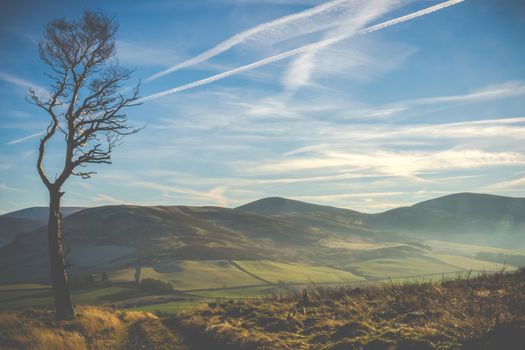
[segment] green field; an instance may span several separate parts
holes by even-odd
[[[172,302],[162,303],[142,306],[123,309],[129,311],[143,311],[155,313],[174,314],[190,309],[196,308],[207,303],[204,301],[174,301]]]
[[[374,259],[352,264],[351,267],[358,273],[366,276],[370,278],[379,278],[381,279],[389,277],[394,278],[405,277],[409,277],[428,274],[434,274],[446,272],[454,272],[460,270],[458,267],[454,266],[432,259],[416,257],[406,257],[408,258],[396,259]]]
[[[360,281],[364,279],[349,272],[328,267],[316,266],[312,266],[295,263],[285,263],[263,260],[259,261],[234,261],[240,266],[247,271],[259,277],[272,283],[277,283],[281,282],[288,283],[322,283],[345,282]]]
[[[472,277],[479,271],[498,271],[503,268],[503,264],[476,259],[472,256],[478,252],[521,253],[511,250],[436,241],[427,241],[432,250],[421,250],[408,257],[403,249],[395,250],[396,244],[384,245],[369,243],[362,243],[345,245],[340,242],[330,242],[338,245],[342,249],[357,251],[357,247],[366,252],[379,248],[395,248],[388,250],[388,256],[349,263],[339,269],[325,266],[315,266],[298,263],[263,260],[239,260],[177,261],[141,267],[141,279],[152,278],[171,282],[175,290],[185,292],[187,295],[176,294],[184,299],[140,306],[139,310],[173,313],[198,306],[203,302],[222,298],[233,299],[255,298],[287,294],[291,291],[317,284],[379,282],[388,280],[403,281],[438,280],[443,277],[454,278],[462,271],[473,270]],[[129,283],[135,279],[135,268],[124,268],[110,273],[111,285],[105,285],[73,292],[73,299],[75,304],[115,304],[132,305],[139,300],[138,304],[158,302],[161,296],[152,295]],[[41,284],[0,285],[0,309],[14,309],[52,305],[53,300],[49,286]],[[514,270],[514,266],[506,266],[507,270]]]
[[[53,300],[50,287],[40,284],[38,288],[28,289],[26,284],[15,284],[4,286],[0,290],[0,309],[14,309],[22,307],[37,306],[47,306],[53,304]],[[136,296],[136,290],[129,288],[118,286],[111,286],[107,287],[99,287],[80,291],[76,291],[72,293],[73,302],[77,304],[98,304],[122,298],[123,297]]]
[[[158,264],[152,267],[143,267],[141,270],[141,279],[149,278],[158,279],[170,282],[178,290],[187,290],[234,287],[256,285],[263,284],[263,282],[240,270],[227,260],[214,260],[212,261],[183,261],[170,263]],[[134,280],[135,269],[129,267],[128,269],[120,270],[111,275],[112,281],[124,281],[128,282]]]
[[[0,292],[3,291],[16,289],[14,290],[25,290],[44,289],[49,288],[49,285],[32,283],[20,283],[20,284],[0,285]]]
[[[429,255],[447,264],[455,266],[460,270],[476,270],[497,271],[501,270],[505,266],[502,264],[485,261],[468,257],[456,255],[438,254]],[[511,269],[515,269],[515,267],[506,267]]]
[[[474,256],[476,253],[481,252],[501,253],[508,254],[523,254],[524,251],[508,249],[485,246],[467,244],[448,242],[444,241],[430,240],[423,242],[432,248],[436,252],[447,252],[462,255],[467,255]]]

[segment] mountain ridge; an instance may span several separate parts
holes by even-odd
[[[450,241],[464,240],[471,244],[502,246],[525,246],[525,199],[498,196],[480,197],[468,193],[442,197],[409,207],[399,208],[377,214],[365,214],[350,210],[273,197],[259,200],[237,208],[181,206],[149,206],[121,205],[86,208],[64,218],[62,225],[66,250],[74,252],[65,260],[72,265],[73,272],[83,273],[119,270],[140,265],[153,266],[179,261],[204,261],[261,260],[339,267],[354,272],[353,264],[363,260],[374,260],[379,270],[393,258],[414,261],[429,261],[427,239]],[[11,281],[46,281],[45,272],[48,263],[45,226],[32,230],[16,234],[10,243],[0,248],[0,273]],[[477,212],[469,206],[479,205],[479,197],[489,202],[481,206],[499,208],[498,215],[488,219],[483,212],[477,216],[463,217],[464,212]],[[457,214],[450,201],[461,202],[468,210]],[[506,206],[500,203],[515,203]]]

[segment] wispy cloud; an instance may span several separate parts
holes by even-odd
[[[484,190],[491,191],[506,190],[510,190],[525,189],[525,176],[523,176],[511,180],[507,180],[494,183],[485,187]]]
[[[121,63],[130,65],[147,66],[169,66],[178,55],[174,50],[163,48],[155,48],[139,43],[120,40],[116,42],[117,52],[117,56]]]
[[[454,169],[466,169],[493,166],[508,166],[525,165],[525,155],[514,152],[491,152],[475,149],[452,149],[434,152],[423,151],[411,152],[379,150],[373,150],[368,152],[364,150],[358,153],[347,152],[327,146],[324,150],[320,149],[293,157],[286,157],[280,160],[268,162],[253,166],[252,173],[260,174],[285,173],[318,170],[328,170],[362,168],[369,167],[371,171],[394,176],[407,177],[417,177],[418,173],[433,171],[442,171]]]
[[[12,145],[24,142],[25,141],[35,138],[43,134],[44,132],[45,131],[41,131],[27,136],[12,140],[6,143],[8,145]]]
[[[210,201],[218,205],[226,206],[229,202],[225,196],[226,187],[220,186],[213,188],[208,191],[198,191],[171,185],[166,185],[154,182],[142,181],[134,181],[130,184],[137,187],[162,191],[163,195],[172,198],[178,198],[203,200]]]
[[[6,72],[0,71],[0,80],[14,85],[24,89],[24,90],[28,90],[29,88],[33,88],[39,95],[46,96],[48,95],[47,89],[42,86],[39,85],[24,79],[8,73]]]
[[[337,18],[364,2],[360,0],[332,0],[309,9],[273,20],[259,25],[239,33],[220,43],[214,47],[190,59],[186,60],[171,67],[148,77],[145,81],[150,81],[174,72],[206,61],[236,46],[244,43],[248,41],[262,41],[268,43],[287,39],[304,34],[321,30],[339,24]]]
[[[91,197],[91,201],[96,204],[98,205],[103,204],[126,204],[126,202],[120,199],[101,193],[99,193],[95,196]]]
[[[430,105],[444,105],[473,103],[511,98],[525,95],[525,82],[521,81],[509,81],[498,84],[495,84],[484,87],[465,94],[431,97],[407,100],[398,102],[381,107],[375,108],[369,111],[365,111],[364,115],[368,117],[373,117],[384,118],[393,116],[415,107]]]
[[[310,51],[315,51],[335,44],[354,36],[367,34],[423,16],[463,2],[465,0],[450,0],[428,8],[391,20],[348,34],[344,34],[328,39],[323,40],[278,54],[249,64],[226,71],[210,77],[167,90],[149,95],[144,97],[139,101],[143,102],[162,97],[204,85],[247,71],[275,62]]]
[[[6,191],[17,192],[21,192],[22,190],[18,188],[12,187],[0,182],[0,190]]]
[[[317,70],[330,70],[336,67],[338,72],[346,71],[349,66],[355,65],[355,62],[350,62],[348,55],[343,61],[339,59],[340,53],[333,49],[331,50],[326,49],[322,50],[323,54],[322,62],[318,57],[322,49],[320,48],[303,53],[298,57],[291,61],[288,70],[284,76],[283,82],[286,88],[294,90],[309,83],[313,74]],[[364,4],[347,16],[347,20],[325,33],[324,40],[335,38],[341,35],[350,36],[355,35],[356,32],[372,21],[384,15],[384,14],[401,5],[401,1],[369,1]],[[341,61],[345,62],[343,66],[340,65]],[[326,56],[327,50],[330,54]]]

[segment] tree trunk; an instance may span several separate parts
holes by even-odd
[[[61,228],[60,200],[62,193],[57,189],[50,189],[50,208],[48,226],[48,236],[51,278],[52,286],[55,304],[56,316],[57,320],[71,319],[75,317],[75,313],[72,303],[70,289],[65,267],[64,255],[62,241]]]

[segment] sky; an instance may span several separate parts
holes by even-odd
[[[276,196],[370,212],[378,212],[453,193],[478,192],[525,198],[525,2],[518,0],[329,0],[242,0],[70,1],[6,0],[0,16],[0,213],[48,203],[47,191],[36,173],[36,149],[50,117],[26,101],[28,87],[47,90],[46,66],[39,60],[37,46],[45,25],[55,18],[79,19],[85,9],[101,11],[120,23],[116,37],[117,57],[121,65],[134,69],[132,84],[142,80],[142,105],[127,110],[130,125],[146,128],[128,137],[112,154],[113,164],[91,167],[97,174],[87,180],[71,176],[64,188],[63,206],[94,206],[121,204],[152,205],[208,205],[234,207],[263,197]],[[51,179],[63,161],[63,145],[58,141],[50,145],[45,166]]]

